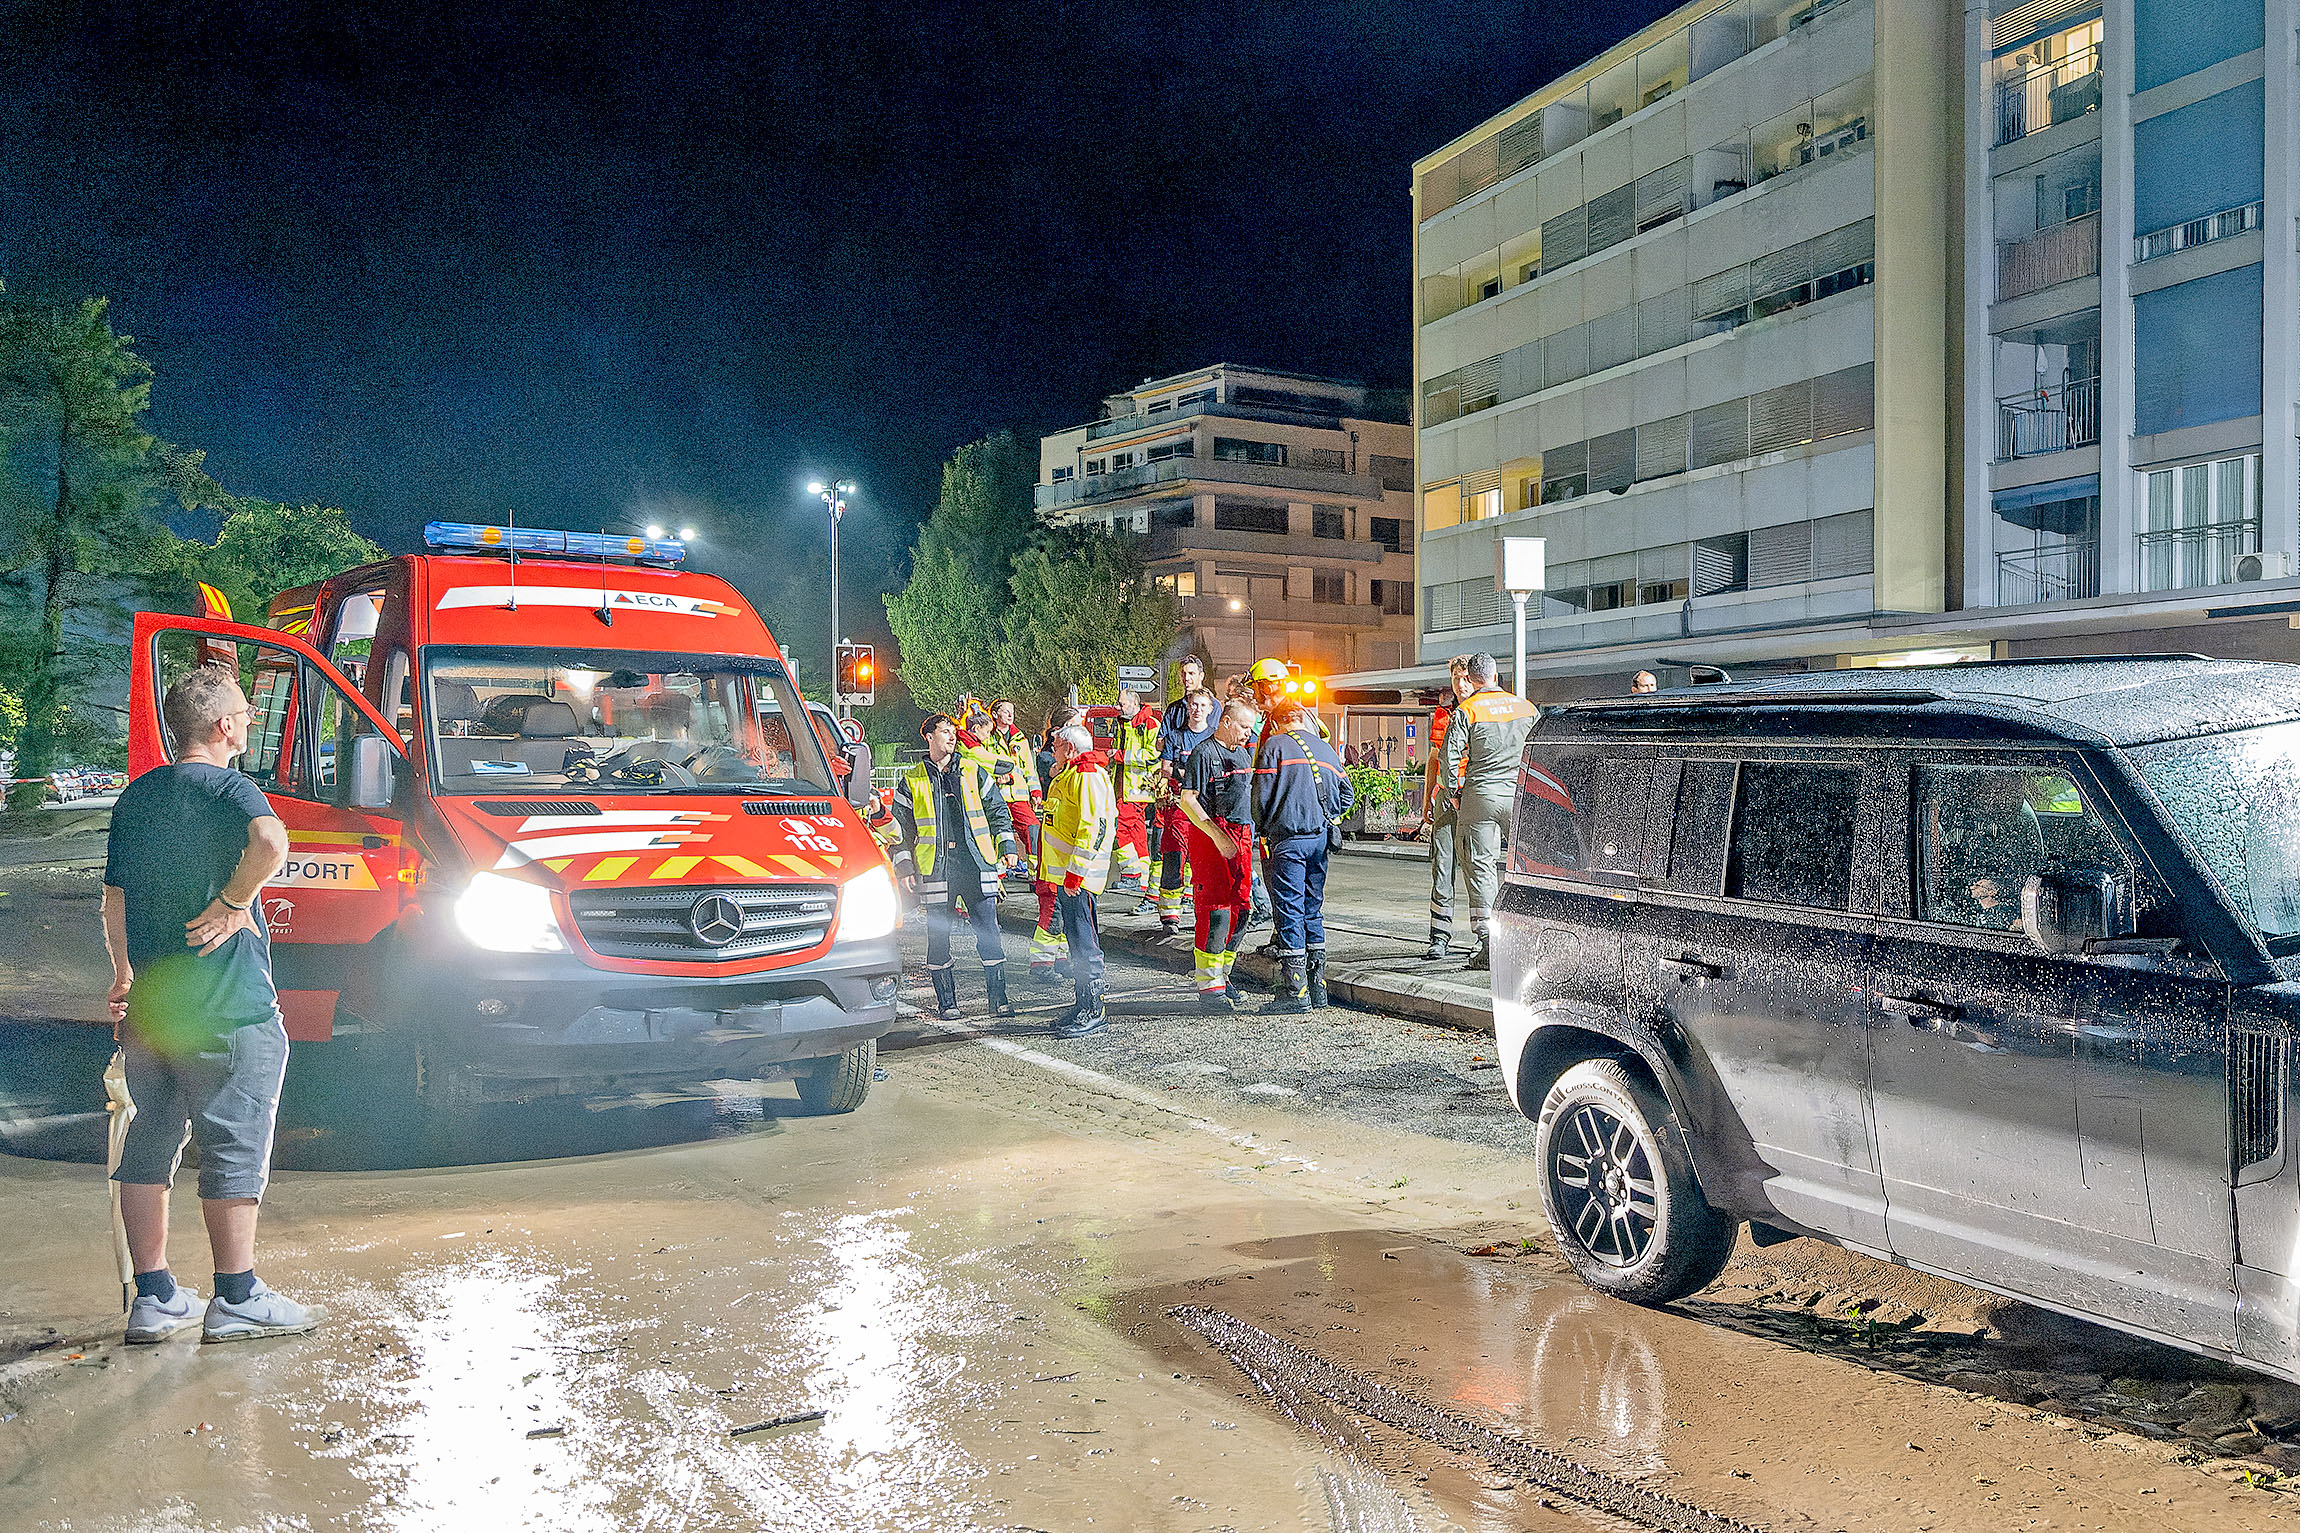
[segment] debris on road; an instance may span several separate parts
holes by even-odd
[[[783,1415],[758,1422],[731,1428],[728,1433],[729,1439],[734,1439],[779,1432],[786,1429],[817,1424],[826,1418],[828,1410],[816,1409]]]

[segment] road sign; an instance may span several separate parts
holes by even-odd
[[[1117,665],[1116,670],[1116,682],[1121,689],[1147,690],[1153,683],[1156,673],[1156,667]]]
[[[1408,720],[1405,725],[1405,739],[1410,743],[1415,740],[1417,733],[1417,725],[1415,721]]]

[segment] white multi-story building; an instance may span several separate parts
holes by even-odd
[[[1415,165],[1418,596],[1416,665],[1346,680],[1367,688],[1432,686],[1450,653],[1510,648],[1510,606],[1493,588],[1492,539],[1506,533],[1547,539],[1549,587],[1529,626],[1528,685],[1535,697],[1617,689],[1634,670],[1806,668],[2110,647],[2288,653],[2288,625],[2244,621],[2248,609],[2289,603],[2298,466],[2292,414],[2291,27],[2226,0],[2135,0],[1954,10],[1933,0],[1704,0],[1654,24]]]

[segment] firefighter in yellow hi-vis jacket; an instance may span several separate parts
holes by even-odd
[[[1075,1007],[1050,1028],[1055,1037],[1073,1038],[1093,1033],[1108,1025],[1103,1003],[1104,965],[1099,943],[1096,899],[1109,879],[1116,824],[1116,799],[1104,754],[1094,749],[1092,735],[1081,723],[1058,727],[1051,740],[1056,771],[1044,794],[1037,877],[1057,887],[1061,923],[1071,959]]]
[[[1001,865],[1020,860],[1009,813],[990,771],[958,750],[958,728],[947,715],[933,714],[920,726],[928,757],[908,769],[895,796],[894,811],[900,834],[894,858],[897,875],[917,892],[928,926],[927,966],[942,1020],[956,1020],[960,1015],[950,941],[954,902],[963,901],[975,932],[991,1013],[1005,1018],[1016,1014],[1006,990],[1003,946],[995,911]]]

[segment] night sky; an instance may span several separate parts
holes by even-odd
[[[868,4],[180,5],[128,8],[0,0],[10,46],[0,151],[0,273],[17,292],[105,295],[158,373],[152,424],[241,494],[341,504],[372,538],[406,549],[426,518],[498,515],[580,528],[623,517],[694,521],[713,541],[706,561],[797,621],[821,602],[821,509],[801,495],[807,477],[838,469],[863,485],[845,543],[851,605],[895,567],[952,447],[1003,426],[1027,437],[1090,417],[1104,392],[1221,359],[1405,385],[1410,381],[1410,161],[1670,8],[1359,0],[880,7]]]

